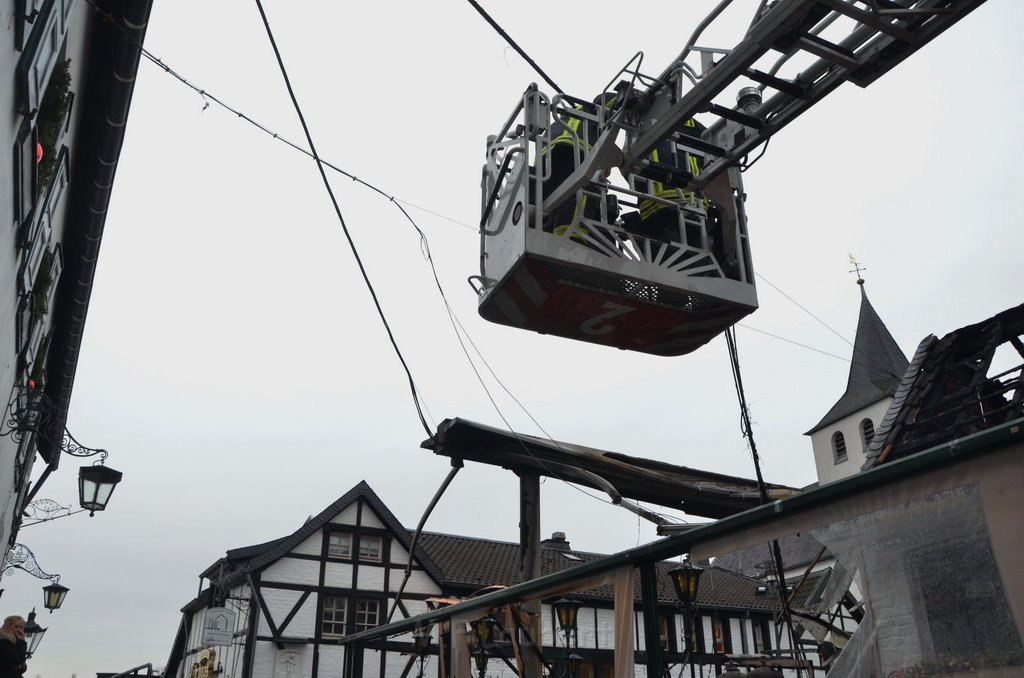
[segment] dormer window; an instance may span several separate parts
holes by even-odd
[[[832,445],[835,463],[840,463],[846,461],[847,457],[847,453],[845,439],[842,432],[836,431],[832,437]]]

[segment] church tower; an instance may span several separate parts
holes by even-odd
[[[908,365],[908,361],[870,303],[865,291],[863,278],[858,275],[857,283],[861,293],[861,304],[851,364],[846,391],[819,422],[806,433],[811,439],[818,480],[822,484],[854,474],[859,471],[865,460],[865,453],[876,427],[886,412],[898,385]]]

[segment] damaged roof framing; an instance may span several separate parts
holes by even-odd
[[[444,420],[438,427],[436,436],[420,446],[456,460],[471,461],[499,466],[517,473],[553,477],[608,493],[616,503],[629,499],[681,510],[691,515],[713,518],[721,518],[756,507],[761,503],[756,481],[727,475],[698,470],[643,458],[511,432],[457,418]],[[768,497],[774,501],[796,494],[797,489],[767,483]]]

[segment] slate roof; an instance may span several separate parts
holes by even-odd
[[[361,482],[318,514],[308,520],[297,530],[288,536],[261,544],[229,550],[224,558],[220,559],[204,571],[201,576],[208,578],[220,577],[220,566],[224,565],[223,585],[229,586],[239,581],[246,572],[253,572],[268,566],[288,553],[320,529],[339,513],[357,500],[362,499],[367,503],[407,550],[411,550],[411,536],[365,481]],[[440,582],[444,576],[427,554],[417,547],[416,558],[432,578]]]
[[[869,301],[862,280],[858,280],[861,293],[861,304],[851,366],[846,391],[821,420],[804,435],[809,435],[866,407],[894,394],[899,383],[909,364],[907,359]]]
[[[491,585],[512,585],[519,582],[519,544],[445,534],[423,532],[420,536],[419,544],[445,573],[446,589],[465,595]],[[778,608],[778,598],[757,593],[764,583],[756,579],[715,566],[705,568],[698,592],[698,605],[709,607],[772,611]],[[541,576],[562,571],[606,556],[601,554],[567,550],[563,548],[541,548]],[[672,562],[658,562],[658,600],[665,604],[674,604],[677,599],[668,572],[679,564]],[[823,584],[826,573],[815,573],[801,588],[795,600],[796,605],[814,597]],[[613,599],[611,586],[580,590],[572,595],[581,599]],[[634,597],[641,598],[639,578],[635,580]]]
[[[422,532],[417,542],[416,559],[441,587],[444,595],[465,596],[486,587],[498,585],[510,586],[519,582],[519,543],[428,532]],[[367,502],[407,550],[411,548],[414,532],[403,527],[364,480],[290,535],[259,544],[232,549],[201,574],[213,584],[234,585],[249,572],[255,572],[271,564],[292,550],[348,506],[360,498]],[[717,566],[704,568],[697,603],[709,607],[771,611],[777,609],[777,598],[757,593],[763,583],[755,578]],[[600,559],[606,555],[571,550],[567,541],[544,540],[541,550],[541,576],[562,571],[584,563]],[[676,596],[668,572],[679,563],[659,561],[657,583],[659,600],[665,604],[675,604]],[[794,600],[794,605],[813,598],[824,583],[827,573],[817,573],[806,581]],[[614,593],[609,585],[572,594],[582,599],[611,600]],[[206,588],[183,608],[183,612],[195,611],[209,604],[213,590]],[[634,597],[641,599],[640,582],[636,577]]]
[[[762,580],[767,573],[764,564],[772,559],[769,543],[760,543],[743,549],[716,557],[714,561],[715,566]],[[778,539],[784,570],[789,571],[798,568],[806,568],[818,555],[823,545],[809,533],[799,533]],[[832,558],[827,548],[821,558]]]

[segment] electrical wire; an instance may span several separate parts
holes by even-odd
[[[762,475],[760,461],[749,417],[749,411],[743,387],[734,327],[729,327],[725,332],[734,384],[737,395],[744,437],[748,443],[753,460],[758,488],[762,505],[770,503],[770,499]],[[770,544],[773,568],[779,584],[779,594],[783,618],[789,631],[791,648],[795,659],[799,650],[788,599],[785,592],[783,563],[779,543],[773,539]]]
[[[450,305],[438,278],[425,234],[402,206],[403,203],[443,218],[451,222],[478,232],[478,228],[463,223],[439,213],[412,204],[386,192],[372,184],[303,148],[262,124],[249,115],[231,106],[208,91],[196,85],[176,71],[160,58],[138,45],[143,56],[149,61],[200,95],[207,106],[211,102],[235,115],[280,142],[316,160],[320,164],[333,170],[386,198],[396,206],[419,234],[426,257],[431,267],[435,283],[440,293],[450,320],[456,328],[456,336],[488,398],[509,431],[518,441],[528,455],[534,458],[548,474],[587,496],[607,504],[615,504],[611,501],[591,493],[559,476],[557,472],[547,468],[532,453],[514,430],[491,394],[462,341],[460,329],[494,379],[516,404],[543,433],[546,438],[561,449],[559,444],[539,423],[529,410],[517,399],[496,374],[475,344]],[[428,436],[433,437],[428,428]]]
[[[564,94],[564,92],[508,34],[475,0],[467,0],[487,22],[498,32],[501,37],[527,61],[530,65],[557,93]]]
[[[294,91],[284,63],[262,4],[261,0],[255,0],[286,86],[291,101],[304,132],[309,149],[312,154],[345,236],[370,295],[393,348],[407,376],[415,408],[421,423],[429,438],[433,440],[433,432],[424,417],[414,379],[396,340],[348,228],[326,174],[323,163],[319,157],[313,139]]]

